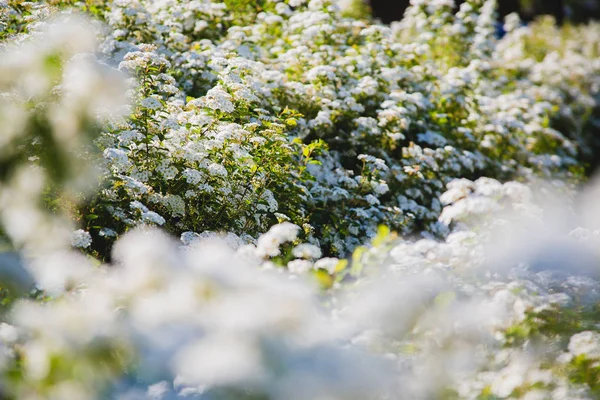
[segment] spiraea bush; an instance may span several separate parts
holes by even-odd
[[[452,0],[413,0],[403,21],[387,27],[367,19],[359,8],[347,11],[328,1],[169,0],[67,1],[29,2],[0,0],[0,397],[10,399],[340,399],[594,399],[600,397],[600,225],[597,182],[580,191],[598,151],[600,72],[600,26],[555,27],[549,18],[524,27],[514,14],[504,21],[505,36],[499,40],[494,1],[469,0],[454,14]]]
[[[448,182],[457,177],[510,179],[531,179],[535,176],[578,180],[589,157],[595,126],[590,116],[595,110],[598,80],[594,28],[587,29],[581,46],[568,44],[571,32],[564,33],[566,47],[543,38],[562,37],[545,24],[522,28],[515,19],[507,21],[508,36],[499,41],[492,2],[468,1],[454,17],[451,2],[416,3],[402,22],[391,28],[345,17],[329,2],[267,2],[247,11],[247,5],[209,2],[137,2],[98,3],[94,10],[106,23],[101,48],[108,61],[138,79],[137,101],[130,120],[106,133],[99,141],[107,162],[106,182],[111,183],[89,214],[102,216],[86,227],[95,238],[103,227],[119,233],[141,221],[162,224],[171,232],[225,231],[254,237],[279,219],[303,225],[328,255],[345,255],[375,232],[380,223],[404,233],[445,235],[437,220],[441,207],[438,198]]]

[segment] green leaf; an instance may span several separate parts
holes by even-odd
[[[335,273],[338,273],[342,271],[348,266],[349,262],[347,259],[341,259],[343,260],[339,260],[339,261],[335,268]]]
[[[361,259],[364,254],[368,249],[367,247],[363,246],[358,246],[354,251],[352,255],[352,264],[350,273],[352,277],[357,277],[361,274],[363,269],[363,265],[361,261]]]
[[[383,244],[389,237],[391,233],[390,229],[387,226],[381,225],[378,227],[378,231],[376,236],[372,241],[373,245],[375,246],[379,246]]]
[[[313,274],[316,278],[322,289],[330,289],[333,285],[334,281],[330,274],[325,270],[324,269],[314,270]]]

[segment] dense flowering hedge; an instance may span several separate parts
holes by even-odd
[[[493,1],[470,0],[454,15],[450,0],[413,0],[404,20],[389,27],[367,20],[357,9],[341,9],[330,1],[149,0],[24,2],[0,1],[0,368],[0,398],[244,399],[383,399],[474,398],[579,399],[600,397],[600,223],[596,185],[579,192],[600,148],[600,25],[555,27],[550,19],[524,27],[514,15],[504,22],[505,37],[498,40]]]

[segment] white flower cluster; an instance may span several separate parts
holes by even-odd
[[[598,184],[578,194],[574,189],[598,145],[594,136],[600,89],[600,28],[596,25],[558,30],[544,21],[522,28],[512,17],[504,39],[494,37],[493,1],[467,0],[455,16],[451,0],[413,0],[404,20],[390,27],[346,17],[328,0],[266,1],[259,10],[252,2],[117,0],[89,3],[55,1],[52,7],[25,2],[0,4],[0,397],[27,399],[162,398],[303,400],[308,399],[592,399],[600,397],[600,217]],[[105,29],[74,16],[73,7],[103,19]],[[133,105],[123,108],[123,92],[129,88]],[[51,18],[62,8],[72,10],[57,19]],[[124,84],[122,73],[129,73],[131,86]],[[177,242],[157,227],[179,236]]]
[[[227,398],[242,389],[274,399],[327,397],[347,399],[357,395],[381,399],[401,393],[411,398],[432,398],[448,392],[465,399],[491,394],[500,398],[594,399],[596,360],[600,358],[597,319],[580,314],[593,311],[600,298],[600,275],[596,270],[600,235],[586,234],[583,228],[568,236],[543,238],[529,223],[525,232],[515,225],[508,246],[499,257],[485,248],[493,241],[475,233],[483,226],[455,231],[443,242],[426,239],[410,241],[380,235],[373,246],[355,253],[348,267],[335,258],[321,258],[318,248],[307,243],[292,246],[293,259],[287,266],[292,275],[278,273],[271,262],[260,261],[255,255],[278,256],[287,243],[296,241],[300,228],[290,223],[277,224],[254,245],[242,245],[235,251],[216,235],[199,235],[189,232],[181,237],[186,245],[182,248],[161,232],[142,227],[118,239],[113,252],[113,264],[94,268],[82,258],[40,258],[32,266],[40,288],[62,294],[45,303],[24,299],[17,304],[0,337],[7,350],[6,366],[24,360],[22,378],[10,389],[18,396],[33,390],[49,397],[61,392],[68,383],[69,393],[95,397],[94,386],[113,396],[144,396],[158,389],[170,397]],[[354,276],[355,281],[320,295],[311,282],[293,277],[312,269],[336,276]],[[520,234],[538,238],[525,253],[519,250]],[[557,343],[553,332],[561,332],[573,322],[578,327],[566,329]],[[569,378],[588,370],[588,381]],[[62,268],[53,268],[53,276],[44,271],[63,259]],[[135,381],[122,383],[122,375],[135,375]],[[71,375],[72,365],[88,372]],[[555,257],[547,260],[543,251],[554,251]],[[556,255],[572,261],[567,267]],[[491,190],[486,195],[501,201]],[[574,321],[569,313],[580,313]],[[19,360],[12,350],[19,348]],[[541,224],[540,229],[554,228]]]
[[[74,231],[71,238],[71,242],[72,246],[83,249],[90,247],[92,240],[91,235],[87,232],[81,229]]]
[[[47,7],[25,4],[22,9],[12,4],[0,12],[0,26],[12,20],[29,33],[9,40],[0,40],[0,172],[0,246],[22,248],[30,246],[47,249],[55,247],[68,240],[72,230],[62,213],[46,213],[37,206],[47,200],[48,184],[82,193],[90,189],[89,180],[94,178],[92,164],[81,160],[89,149],[91,136],[97,134],[91,126],[105,124],[108,119],[119,120],[126,111],[126,81],[119,72],[102,63],[96,55],[96,37],[88,19],[72,14],[51,15]],[[91,240],[87,232],[77,231],[73,245],[88,248]],[[119,167],[127,160],[119,153],[109,153]],[[28,18],[18,18],[18,11],[24,13]],[[4,31],[0,31],[0,38],[5,38]],[[10,32],[14,27],[9,25],[6,29]],[[59,204],[61,199],[53,199]]]
[[[145,186],[145,190],[133,189],[128,196],[148,203],[139,193],[175,194],[185,199],[187,206],[203,204],[201,214],[216,214],[221,220],[199,217],[187,225],[164,208],[154,208],[174,231],[223,229],[256,235],[267,230],[277,212],[293,217],[293,223],[319,226],[319,245],[331,253],[346,254],[375,232],[377,224],[386,224],[405,233],[440,233],[437,221],[441,208],[437,198],[453,178],[482,175],[501,180],[529,179],[534,175],[572,177],[577,174],[578,158],[590,148],[583,121],[597,102],[598,82],[597,48],[589,45],[598,33],[595,27],[573,33],[565,50],[547,38],[561,36],[554,31],[539,39],[538,31],[550,29],[544,26],[511,30],[503,40],[495,39],[492,1],[469,1],[453,16],[451,2],[414,2],[403,21],[391,28],[342,17],[337,8],[325,0],[295,3],[271,2],[262,12],[227,10],[222,4],[206,0],[193,2],[140,0],[104,4],[109,33],[102,45],[105,54],[122,68],[134,72],[143,80],[135,122],[119,128],[99,141],[103,149],[125,150],[132,166],[127,171],[115,164],[109,167]],[[267,207],[251,195],[268,182],[273,173],[253,170],[268,163],[302,163],[299,159],[284,161],[272,148],[273,141],[285,148],[295,136],[307,143],[322,138],[328,147],[315,153],[307,171],[315,179],[301,178],[293,184],[293,195],[271,179],[273,200]],[[524,49],[537,39],[548,52],[543,62],[533,63]],[[295,109],[304,116],[279,118],[282,109]],[[563,126],[582,126],[577,133],[556,130]],[[290,168],[285,172],[296,180],[300,171]],[[123,132],[140,132],[134,137],[122,140]],[[578,47],[577,35],[585,35],[585,45]],[[211,203],[213,197],[222,196],[222,205]],[[296,204],[294,212],[283,208],[290,203]],[[258,208],[242,206],[250,202],[258,204]],[[240,223],[222,223],[230,217]]]

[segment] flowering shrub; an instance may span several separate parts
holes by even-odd
[[[137,102],[130,120],[101,135],[97,140],[105,159],[105,181],[109,183],[91,209],[112,230],[120,232],[139,224],[161,225],[174,232],[226,231],[244,235],[250,239],[277,222],[276,212],[301,224],[306,218],[301,206],[308,194],[304,183],[310,179],[306,166],[312,161],[309,152],[316,147],[289,140],[285,133],[287,126],[294,123],[295,112],[285,108],[275,115],[259,107],[261,93],[254,93],[251,88],[256,82],[253,62],[234,57],[225,63],[221,81],[198,99],[186,98],[174,84],[174,78],[164,73],[170,62],[155,52],[152,46],[140,45],[141,50],[128,53],[118,68],[136,73],[141,83]],[[299,152],[304,157],[294,157]]]
[[[282,217],[306,228],[327,254],[344,255],[375,233],[377,225],[384,224],[404,233],[446,234],[437,221],[441,208],[438,197],[452,178],[488,176],[504,180],[538,177],[578,179],[594,145],[592,136],[598,81],[594,27],[584,31],[586,45],[564,49],[557,44],[535,42],[559,35],[546,25],[521,28],[513,16],[507,23],[507,37],[496,40],[493,2],[467,1],[454,17],[451,2],[415,3],[402,22],[390,28],[347,18],[330,2],[266,2],[242,17],[236,13],[247,5],[210,2],[133,2],[102,3],[94,9],[107,25],[101,49],[109,62],[137,78],[136,105],[129,122],[115,126],[98,140],[106,159],[106,192],[84,213],[100,216],[88,226],[95,238],[103,227],[119,233],[140,222],[162,225],[172,232],[230,231],[255,237]],[[268,169],[275,164],[286,167],[254,171],[252,164]],[[140,201],[145,208],[131,206],[131,201]]]
[[[452,0],[413,0],[404,20],[390,27],[369,22],[359,8],[343,12],[330,1],[138,0],[33,3],[9,0],[0,3],[0,395],[10,399],[176,399],[402,399],[457,398],[591,399],[600,397],[600,303],[598,182],[578,191],[599,147],[596,137],[600,75],[598,25],[556,28],[547,20],[525,27],[512,15],[505,22],[506,37],[495,37],[494,1],[468,0],[454,16]]]

